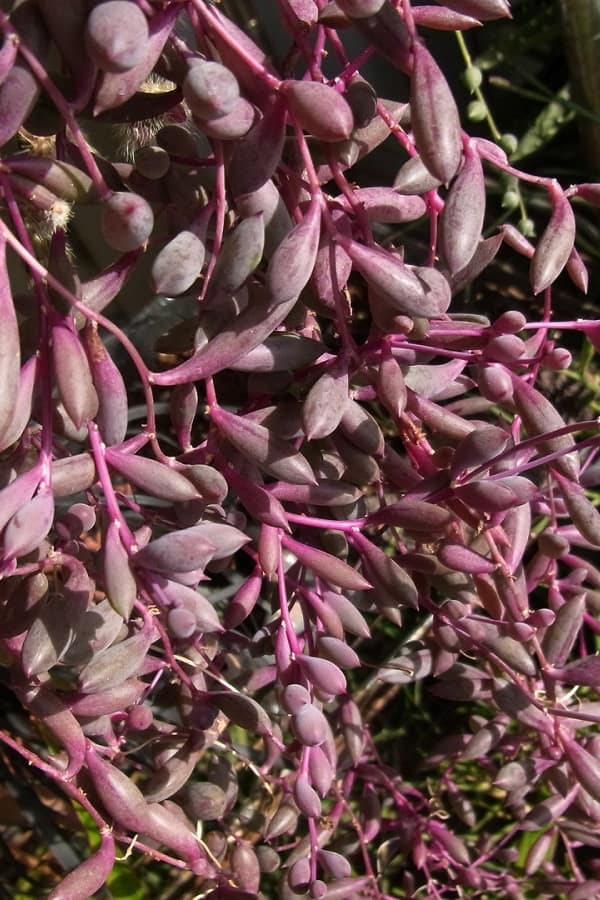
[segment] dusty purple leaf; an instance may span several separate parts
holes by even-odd
[[[81,690],[90,694],[108,690],[112,687],[117,687],[134,675],[138,674],[144,663],[147,652],[154,636],[141,631],[110,647],[97,655],[84,667],[79,676],[79,685]]]
[[[301,670],[307,679],[319,690],[327,694],[333,695],[342,694],[346,689],[346,679],[340,668],[335,664],[328,660],[312,656],[300,655],[296,660]]]
[[[282,82],[281,89],[291,115],[301,127],[318,139],[327,142],[336,142],[349,138],[354,124],[351,108],[340,93],[327,85],[318,82],[287,80]]]
[[[293,370],[306,367],[317,361],[326,351],[326,347],[318,341],[294,334],[283,332],[276,332],[248,353],[232,364],[230,368],[235,371],[250,372],[273,372]]]
[[[236,449],[250,460],[275,477],[296,484],[315,484],[316,480],[308,461],[303,455],[297,452],[292,444],[281,439],[266,428],[245,417],[237,416],[220,408],[213,411],[212,416],[219,430]]]
[[[333,662],[341,668],[355,668],[360,666],[361,662],[359,657],[355,650],[344,641],[332,636],[320,636],[317,642],[317,648],[320,655]]]
[[[93,112],[95,116],[121,105],[131,98],[150,74],[157,62],[169,37],[179,11],[177,7],[171,6],[161,11],[157,12],[149,22],[149,37],[144,49],[143,57],[136,65],[124,72],[117,73],[111,72],[102,72],[96,87]]]
[[[318,439],[328,436],[336,429],[341,419],[348,400],[349,384],[348,370],[346,364],[340,363],[326,370],[313,385],[304,401],[303,410],[303,419],[304,429],[308,440]]]
[[[152,541],[138,551],[134,558],[135,564],[144,567],[168,574],[172,572],[191,572],[199,568],[203,568],[215,554],[217,548],[207,540],[193,527],[168,533]]]
[[[291,726],[292,730],[296,738],[306,747],[312,747],[323,743],[327,735],[327,723],[321,710],[312,704],[308,703],[292,715]]]
[[[596,801],[600,802],[600,763],[597,758],[573,740],[564,738],[562,742],[566,758],[577,780],[581,785]]]
[[[263,108],[263,115],[243,137],[236,144],[233,150],[228,169],[229,187],[236,200],[246,197],[258,191],[268,183],[279,165],[284,144],[285,128],[285,103],[278,97],[269,101]],[[267,224],[268,216],[264,215],[264,224]]]
[[[48,900],[85,900],[102,888],[105,884],[114,866],[116,853],[115,842],[111,832],[106,831],[101,834],[100,846],[97,850],[64,877],[58,886],[54,888],[48,896]]]
[[[318,818],[321,814],[321,803],[317,793],[310,784],[306,775],[300,774],[296,780],[293,791],[296,804],[301,813],[310,818]]]
[[[79,427],[95,417],[99,408],[99,399],[93,383],[91,371],[85,351],[77,334],[67,326],[57,324],[52,330],[53,366],[60,394],[66,410],[75,425]]]
[[[191,230],[183,230],[169,240],[157,255],[152,265],[151,274],[151,280],[154,293],[175,296],[182,294],[189,290],[200,275],[204,263],[205,255],[204,234],[198,234]]]
[[[296,503],[305,503],[318,506],[346,506],[355,502],[362,496],[360,489],[349,483],[341,480],[332,480],[322,479],[315,485],[296,485],[279,482],[269,488],[269,492],[272,496],[284,501],[288,501]]]
[[[568,262],[574,243],[576,227],[575,218],[570,202],[561,192],[555,191],[552,198],[554,205],[550,220],[538,242],[531,262],[530,277],[534,294],[538,294],[550,286],[555,280]]]
[[[542,649],[545,657],[552,666],[564,666],[574,645],[576,638],[580,631],[586,606],[584,594],[579,594],[565,602],[557,612],[555,621],[550,625],[542,641]]]
[[[364,571],[373,585],[374,591],[373,602],[382,603],[386,606],[407,606],[414,609],[418,608],[418,591],[411,577],[399,564],[382,550],[362,535],[356,534],[352,538],[361,557]]]
[[[161,462],[148,458],[107,448],[106,453],[106,461],[122,475],[150,495],[162,499],[173,502],[181,502],[198,499],[200,496],[191,481],[178,471]]]
[[[444,0],[444,5],[462,14],[475,17],[482,21],[486,21],[511,16],[509,0]]]
[[[342,588],[353,590],[365,590],[371,587],[368,581],[358,572],[342,560],[311,546],[304,544],[285,535],[281,537],[283,546],[292,552],[300,562],[320,577]]]
[[[431,173],[443,183],[448,183],[455,174],[460,163],[462,152],[462,146],[459,114],[452,93],[444,76],[431,55],[422,43],[417,42],[413,43],[413,69],[411,77],[411,93],[410,97],[411,117],[415,142],[424,163]]]
[[[52,494],[48,489],[39,493],[33,498],[24,503],[12,517],[7,524],[2,538],[3,554],[5,558],[15,558],[31,552],[42,542],[49,532],[52,526],[54,515],[54,499]]]
[[[458,31],[480,26],[481,22],[475,17],[443,7],[425,5],[416,7],[413,11],[413,18],[417,26],[446,31]]]
[[[264,735],[269,734],[272,730],[272,725],[268,715],[256,701],[246,695],[239,693],[220,691],[210,693],[210,701],[216,705],[233,723],[249,731]]]
[[[479,155],[473,148],[467,148],[463,166],[446,196],[444,209],[440,221],[440,246],[446,264],[452,276],[465,268],[473,256],[480,237],[485,213],[486,195],[483,169]]]
[[[79,724],[74,716],[58,695],[44,685],[38,685],[19,691],[25,704],[33,714],[49,731],[58,744],[63,747],[67,754],[68,764],[64,767],[63,776],[68,779],[76,775],[80,770],[84,763],[87,742]]]

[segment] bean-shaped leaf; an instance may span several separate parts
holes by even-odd
[[[333,88],[319,82],[310,81],[288,80],[281,83],[281,89],[291,114],[302,128],[323,142],[337,142],[349,138],[354,126],[352,110],[342,95]]]
[[[564,428],[565,422],[552,403],[531,385],[511,374],[515,405],[528,434],[532,436],[541,436],[548,432]],[[578,477],[579,465],[576,453],[572,452],[575,444],[572,433],[539,441],[540,445],[546,453],[560,452],[563,454],[553,461],[552,465],[567,477],[576,482]]]
[[[413,156],[401,167],[396,176],[394,183],[394,189],[401,194],[411,196],[426,193],[439,187],[442,183],[440,179],[432,175],[420,156]]]
[[[105,830],[101,835],[100,846],[96,851],[65,876],[58,886],[54,888],[48,896],[48,900],[86,900],[104,886],[114,866],[116,853],[115,842],[111,832]]]
[[[465,267],[450,276],[450,281],[453,295],[459,293],[479,275],[493,260],[497,254],[504,239],[504,232],[501,231],[485,239],[480,240],[476,247],[472,257]]]
[[[441,562],[449,568],[458,571],[473,574],[484,574],[493,572],[496,568],[496,564],[476,551],[461,544],[447,543],[440,548],[438,555]]]
[[[229,524],[221,522],[205,521],[194,526],[194,532],[200,539],[212,544],[216,549],[213,555],[213,559],[217,560],[227,558],[238,551],[240,548],[250,541],[250,538],[240,530]]]
[[[87,742],[80,726],[73,714],[59,697],[45,685],[38,685],[20,692],[23,701],[33,714],[48,730],[57,743],[65,749],[68,757],[68,763],[62,774],[66,779],[71,778],[79,772],[84,762]]]
[[[235,294],[242,286],[261,261],[264,247],[264,221],[262,212],[242,220],[233,231],[228,234],[224,241],[212,273],[208,297],[215,293]]]
[[[59,160],[43,157],[19,155],[11,159],[9,164],[11,173],[15,173],[45,188],[57,197],[69,202],[85,202],[86,200],[97,199],[95,188],[91,179],[85,172],[75,166]]]
[[[30,500],[39,484],[41,477],[41,472],[37,465],[18,476],[6,486],[0,490],[0,529],[4,528],[7,522]]]
[[[19,129],[33,108],[39,92],[38,82],[24,59],[19,55],[0,86],[0,147],[7,143]],[[12,9],[11,20],[28,50],[33,53],[42,64],[45,62],[49,47],[49,41],[47,31],[35,5],[31,3],[22,3],[18,5],[14,4],[7,8]]]
[[[320,206],[316,199],[313,199],[301,222],[295,226],[283,240],[271,258],[266,277],[267,288],[275,305],[286,304],[293,298],[297,299],[308,282],[314,268],[320,233]]]
[[[88,452],[53,461],[52,466],[52,492],[55,497],[59,498],[75,494],[92,486],[97,478],[94,460]]]
[[[472,481],[455,489],[455,494],[466,503],[481,512],[491,513],[505,511],[529,502],[538,494],[538,487],[528,479],[521,476],[514,476],[503,479]]]
[[[467,469],[476,467],[492,459],[503,451],[509,443],[510,437],[508,432],[496,426],[486,425],[477,429],[463,439],[457,447],[452,460],[451,471],[453,477]]]
[[[528,728],[550,735],[553,733],[553,725],[551,717],[544,711],[539,709],[531,703],[528,696],[520,686],[514,683],[509,683],[502,679],[494,679],[492,686],[492,694],[495,702],[501,710],[517,720]]]
[[[292,730],[297,739],[305,746],[309,747],[313,747],[323,743],[327,735],[327,723],[322,711],[312,704],[309,703],[304,705],[292,718],[291,725]]]
[[[192,572],[198,569],[203,569],[214,555],[217,549],[214,545],[205,539],[193,526],[179,531],[173,531],[148,543],[138,551],[134,558],[136,565],[166,573],[179,573]]]
[[[371,584],[357,571],[342,560],[329,554],[284,535],[282,539],[283,546],[292,552],[301,563],[325,580],[342,588],[353,590],[365,590],[370,588]]]
[[[448,183],[455,174],[460,163],[462,152],[461,132],[459,115],[453,95],[443,74],[432,56],[422,43],[417,42],[413,44],[413,66],[410,95],[411,117],[415,142],[424,163],[431,173],[443,183]]]
[[[323,599],[329,608],[334,610],[346,631],[357,636],[368,638],[370,635],[370,630],[366,621],[363,615],[349,599],[342,594],[332,591],[327,591],[323,593]]]
[[[321,635],[318,640],[317,645],[320,655],[333,662],[342,669],[347,668],[355,668],[361,665],[360,659],[355,650],[344,641],[333,636]]]
[[[307,679],[319,690],[327,694],[343,694],[346,689],[346,679],[340,668],[334,663],[329,660],[306,655],[299,655],[296,660],[301,670]]]
[[[54,518],[54,501],[52,493],[48,490],[44,490],[26,503],[14,514],[6,526],[3,537],[3,554],[5,558],[15,558],[29,553],[36,549],[49,532]]]
[[[579,783],[596,801],[600,802],[600,763],[594,755],[573,740],[565,738],[563,744],[565,755],[570,767]]]
[[[318,341],[299,335],[283,332],[276,332],[230,366],[231,370],[246,372],[274,372],[294,370],[308,366],[315,362],[327,351],[325,345]]]
[[[399,420],[406,406],[407,395],[405,378],[398,363],[391,354],[385,354],[381,360],[379,365],[376,385],[377,397],[395,420]]]
[[[549,287],[556,279],[567,263],[574,245],[576,226],[574,214],[570,203],[563,193],[557,190],[553,194],[553,210],[550,220],[538,242],[530,265],[530,278],[534,294],[537,294]]]
[[[45,673],[58,662],[62,660],[77,632],[87,607],[87,596],[79,598],[72,598],[55,594],[44,599],[37,610],[37,614],[24,640],[21,653],[21,665],[28,678]]]
[[[545,657],[552,666],[563,666],[567,660],[583,623],[583,617],[586,609],[585,594],[580,594],[566,601],[557,612],[555,620],[547,630],[542,642],[542,649]]]
[[[374,603],[379,599],[384,606],[407,606],[414,609],[418,608],[418,591],[412,579],[401,566],[365,537],[357,533],[353,536],[353,540],[361,557],[365,573],[374,588]]]
[[[79,685],[81,690],[89,694],[101,691],[105,691],[120,685],[134,675],[138,674],[143,667],[148,649],[153,639],[153,635],[141,631],[110,647],[97,655],[84,667],[79,676]]]
[[[440,221],[440,244],[443,257],[452,276],[463,268],[470,262],[478,243],[484,221],[486,195],[483,170],[479,154],[473,149],[468,148],[465,153],[464,165],[452,185],[445,200],[445,205]]]
[[[228,186],[234,198],[241,198],[260,190],[273,176],[280,162],[284,144],[286,109],[281,97],[270,100],[262,106],[263,115],[241,139],[235,144],[228,167]]]
[[[35,354],[21,367],[16,398],[12,411],[11,421],[0,431],[0,453],[19,440],[28,424],[31,416],[38,369],[38,358]]]
[[[304,429],[308,440],[319,439],[327,436],[333,432],[338,426],[349,398],[349,386],[348,367],[342,363],[328,368],[312,386],[304,402],[303,409],[303,419]]]
[[[294,799],[299,810],[306,816],[312,818],[318,818],[321,814],[321,803],[317,793],[310,784],[306,775],[300,774],[297,779],[293,791]],[[310,882],[301,880],[297,883],[303,887]],[[308,878],[310,878],[310,866],[308,872]],[[302,862],[302,859],[297,862]],[[298,863],[293,864],[298,866]]]
[[[268,715],[256,701],[244,694],[225,691],[213,691],[210,695],[210,701],[216,705],[233,723],[249,731],[264,735],[272,733],[272,725]]]
[[[349,400],[344,409],[340,423],[340,429],[346,437],[364,452],[379,455],[384,452],[384,439],[380,428],[375,419],[360,404],[353,400]]]
[[[240,502],[251,515],[259,521],[274,527],[289,530],[286,514],[282,505],[275,496],[260,485],[238,477],[234,470],[230,469],[228,473],[228,478],[236,493]]]
[[[219,430],[240,453],[276,478],[296,484],[316,484],[316,479],[306,458],[295,450],[293,445],[279,438],[269,430],[247,418],[235,415],[220,408],[212,412],[213,419]]]
[[[52,346],[53,366],[60,394],[66,411],[77,428],[81,427],[96,416],[99,408],[99,399],[93,383],[90,367],[85,351],[78,335],[66,325],[55,325],[52,329]]]
[[[370,515],[368,520],[373,524],[390,524],[412,531],[436,532],[444,529],[451,522],[451,513],[440,505],[412,499],[406,499],[391,504]]]
[[[148,806],[141,792],[128,776],[103,758],[90,748],[86,754],[87,769],[93,785],[101,800],[103,807],[119,827],[137,833],[144,833],[144,826],[147,815]]]
[[[555,473],[565,505],[574,525],[582,536],[593,545],[600,546],[600,513],[593,504],[586,496],[582,488],[568,479],[564,478],[559,472]]]
[[[127,621],[131,615],[137,596],[137,583],[130,566],[128,553],[122,543],[119,526],[114,520],[108,523],[103,548],[103,558],[104,584],[107,596],[114,609]]]
[[[442,310],[435,304],[429,304],[422,282],[417,277],[398,257],[377,247],[366,247],[355,241],[342,240],[341,244],[351,258],[354,266],[377,293],[385,298],[394,310],[406,315],[429,316],[438,315]]]
[[[123,626],[123,621],[120,615],[113,609],[108,600],[104,600],[88,609],[76,631],[74,640],[64,655],[63,660],[67,665],[81,665],[88,661],[94,654],[100,653],[112,644],[119,634]]]
[[[444,0],[445,5],[454,10],[464,15],[472,16],[482,21],[492,20],[497,18],[510,17],[510,5],[509,0]]]
[[[216,611],[210,601],[199,592],[187,586],[174,581],[168,581],[161,585],[161,594],[176,608],[182,608],[191,613],[195,618],[198,631],[205,633],[219,632],[223,629]]]
[[[83,332],[83,338],[98,399],[99,405],[96,420],[102,439],[107,446],[121,443],[125,439],[128,423],[128,413],[127,390],[121,373],[108,352],[98,333],[95,323],[90,322]]]
[[[480,26],[481,22],[476,18],[472,16],[463,14],[444,7],[425,5],[414,8],[413,15],[414,21],[417,26],[446,31],[458,31]]]
[[[107,448],[106,453],[107,462],[122,475],[152,496],[172,502],[181,502],[200,499],[200,495],[190,480],[174,468],[152,459]]]
[[[274,497],[296,503],[305,503],[318,506],[346,506],[356,502],[362,495],[361,489],[345,481],[322,479],[315,485],[294,485],[281,482],[269,487],[269,493]]]
[[[113,108],[122,105],[133,96],[152,71],[158,60],[168,39],[179,12],[179,8],[170,6],[156,13],[149,22],[149,38],[145,48],[143,59],[136,65],[127,71],[119,73],[103,72],[100,76],[96,89],[93,112],[94,116]]]
[[[426,214],[427,208],[424,200],[419,196],[404,195],[399,191],[393,188],[381,187],[373,187],[369,188],[360,188],[354,191],[353,202],[360,204],[364,209],[370,222],[400,224],[417,220]],[[348,212],[353,212],[346,197],[336,198],[338,203]]]
[[[262,587],[262,576],[258,566],[253,573],[244,582],[229,602],[225,614],[225,623],[228,628],[235,628],[249,616],[256,605],[259,598]]]
[[[79,716],[94,716],[109,715],[117,712],[121,712],[139,701],[147,688],[146,684],[142,681],[137,679],[130,679],[121,685],[110,690],[89,695],[78,694],[70,698],[64,698],[74,715]]]
[[[135,250],[124,254],[94,278],[81,284],[81,299],[84,304],[94,311],[100,312],[116,297],[130,276],[141,254],[141,250]]]
[[[189,290],[201,273],[205,257],[205,247],[203,237],[190,230],[183,230],[168,241],[155,258],[151,270],[151,282],[154,293],[170,296],[176,296]]]

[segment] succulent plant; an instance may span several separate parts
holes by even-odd
[[[403,896],[523,896],[506,860],[508,837],[471,846],[455,822],[475,826],[478,814],[452,775],[462,761],[483,760],[497,789],[506,791],[513,833],[550,826],[532,843],[520,873],[537,896],[579,896],[585,882],[573,849],[596,847],[600,807],[600,747],[593,728],[600,722],[600,663],[592,651],[600,574],[589,551],[600,546],[600,516],[588,492],[599,483],[597,421],[566,422],[539,385],[540,371],[568,368],[571,355],[552,337],[556,330],[580,332],[598,346],[597,321],[552,319],[552,285],[567,277],[586,291],[588,274],[577,250],[573,198],[600,206],[599,185],[571,185],[516,169],[499,145],[464,132],[457,103],[422,29],[459,30],[511,14],[507,0],[453,0],[433,7],[377,0],[279,0],[294,63],[281,68],[217,6],[201,0],[73,0],[58,12],[50,0],[15,0],[0,16],[4,42],[0,50],[0,195],[0,647],[3,681],[29,719],[26,731],[0,730],[0,741],[90,816],[101,836],[98,847],[49,892],[53,900],[84,900],[107,883],[118,852],[137,836],[136,850],[194,875],[194,893],[211,898],[287,895],[384,898],[385,860],[403,857]],[[449,762],[440,778],[454,818],[444,822],[426,794],[379,760],[376,736],[361,700],[374,675],[364,649],[376,621],[387,621],[398,636],[405,620],[419,623],[419,636],[375,664],[375,681],[401,686],[426,678],[437,697],[476,704],[472,730],[442,748],[419,748],[432,767]],[[544,295],[540,318],[510,309],[493,319],[464,312],[461,292],[501,253],[529,258],[531,295]],[[528,182],[549,204],[547,224],[534,244],[509,223],[486,230],[486,173]],[[139,271],[146,306],[166,295],[178,352],[150,356],[116,302]],[[360,186],[352,167],[389,137],[398,150],[395,184]],[[401,72],[408,87],[400,97],[384,98],[358,72],[370,54],[380,54]],[[109,265],[86,273],[74,250],[77,213],[92,210],[89,240],[102,247]],[[423,225],[429,239],[426,257],[400,243],[406,223]],[[351,59],[343,36],[354,27],[368,43],[368,53]],[[92,143],[92,128],[106,129],[115,152],[102,155]],[[27,276],[24,296],[11,269],[17,258]],[[553,862],[558,843],[572,866],[568,874]],[[116,132],[127,135],[128,161],[119,154]]]

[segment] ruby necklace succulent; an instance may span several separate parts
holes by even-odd
[[[281,0],[276,4],[288,41],[280,68],[225,12],[203,0],[73,0],[58,12],[48,0],[15,0],[0,16],[0,202],[0,645],[3,686],[14,695],[21,717],[2,720],[0,743],[68,804],[84,808],[100,838],[59,884],[45,884],[53,900],[83,900],[106,884],[125,847],[190,873],[190,896],[324,898],[483,895],[588,896],[597,888],[586,862],[600,818],[600,789],[598,624],[600,516],[594,504],[600,440],[597,421],[567,422],[542,388],[541,374],[570,368],[570,352],[556,344],[558,330],[580,333],[598,347],[598,321],[553,319],[553,286],[558,279],[585,293],[589,275],[578,251],[574,199],[600,206],[598,184],[569,185],[515,168],[500,145],[464,133],[459,108],[425,31],[460,31],[511,15],[508,0],[456,0],[412,7],[410,0]],[[399,753],[395,769],[382,754],[376,698],[422,680],[431,698],[471,705],[470,730],[410,751],[428,771],[427,781]],[[494,318],[465,312],[462,291],[495,260],[526,258],[532,295],[542,298],[542,314],[508,310]],[[485,178],[511,177],[536,192],[548,210],[537,241],[507,222],[496,227]],[[489,835],[460,768],[469,762],[506,794],[507,827]],[[394,184],[362,185],[357,164],[387,139],[398,154]],[[151,351],[127,304],[131,280],[146,309],[164,309],[163,355]],[[359,70],[377,54],[403,74],[398,97],[384,98]],[[109,263],[90,272],[77,257],[82,207],[91,212],[88,239]],[[544,829],[516,867],[521,831]],[[367,45],[354,59],[352,33]]]

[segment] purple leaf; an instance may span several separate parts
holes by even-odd
[[[423,161],[431,173],[443,183],[448,183],[457,171],[462,155],[462,147],[460,123],[458,111],[450,89],[444,76],[429,52],[422,43],[417,42],[413,43],[413,69],[411,79],[411,116],[415,142]]]

